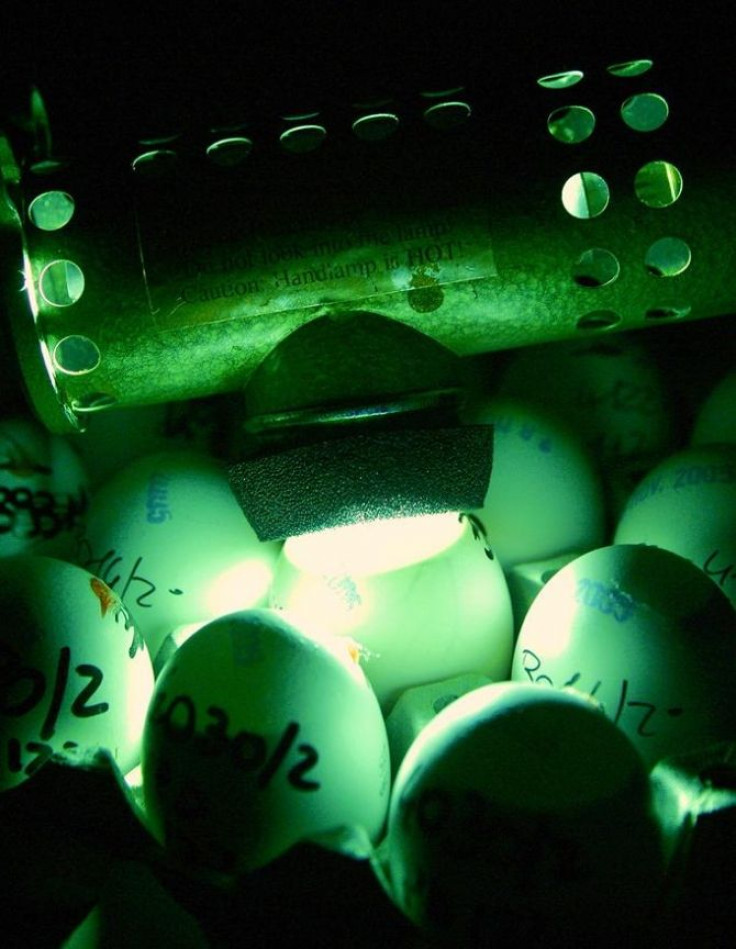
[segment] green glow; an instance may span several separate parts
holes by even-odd
[[[606,181],[598,174],[591,172],[580,172],[570,177],[565,183],[562,190],[562,202],[565,209],[571,216],[580,219],[587,219],[599,216],[607,208],[610,198],[610,193]]]
[[[667,102],[662,96],[655,93],[644,93],[629,97],[621,106],[621,115],[625,124],[634,131],[645,132],[653,131],[661,127],[668,118],[669,110]]]
[[[261,604],[266,596],[273,576],[273,552],[271,547],[264,547],[262,555],[241,560],[222,572],[207,588],[204,594],[205,606],[212,617],[242,608],[243,603],[254,606]]]
[[[653,161],[642,167],[636,174],[634,185],[636,195],[640,201],[648,207],[655,208],[664,208],[676,202],[681,197],[683,186],[683,178],[678,169],[670,163],[665,161]]]
[[[66,226],[72,218],[75,208],[75,201],[68,193],[60,191],[49,191],[38,195],[30,204],[28,210],[28,217],[36,227],[44,231],[56,231]]]
[[[575,144],[583,141],[591,136],[594,130],[596,121],[594,113],[589,109],[582,106],[574,105],[560,108],[551,113],[548,118],[548,129],[551,135],[560,142],[567,144]]]
[[[607,71],[612,75],[617,77],[628,78],[639,76],[649,71],[653,65],[653,61],[649,59],[637,59],[614,64],[607,67]]]
[[[308,570],[318,564],[323,571],[331,573],[344,572],[365,575],[394,571],[437,556],[456,542],[465,529],[456,512],[385,520],[349,525],[288,539],[285,546],[287,556],[298,569]]]
[[[250,153],[254,143],[247,137],[230,137],[211,143],[206,150],[207,156],[216,164],[223,167],[232,167],[241,163]]]
[[[582,71],[578,70],[567,71],[546,75],[537,80],[538,85],[548,89],[566,89],[578,83],[582,80],[584,75]]]
[[[93,341],[82,335],[70,335],[59,340],[56,344],[53,351],[53,360],[56,370],[68,375],[79,375],[94,371],[99,365],[101,361],[101,355],[98,347]]]
[[[84,275],[79,265],[70,260],[60,259],[52,261],[46,265],[40,273],[38,282],[40,295],[48,305],[56,307],[64,307],[72,305],[81,298],[85,285]]]
[[[674,277],[684,272],[689,266],[691,262],[691,251],[688,245],[683,240],[673,237],[664,237],[652,244],[648,249],[645,256],[645,266],[649,273],[658,277]]]

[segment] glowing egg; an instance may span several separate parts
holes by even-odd
[[[695,445],[714,443],[736,443],[736,369],[721,379],[700,407],[692,433],[691,442]]]
[[[351,637],[361,648],[363,667],[384,709],[388,709],[402,691],[410,687],[468,672],[478,672],[492,679],[506,679],[510,665],[513,630],[510,598],[502,570],[483,534],[482,525],[471,515],[443,514],[357,524],[286,540],[274,576],[270,602],[274,608],[285,609],[335,634]]]
[[[609,718],[625,732],[650,767],[665,756],[687,752],[736,735],[736,709],[731,685],[736,664],[736,615],[726,596],[691,562],[667,550],[641,545],[615,545],[588,552],[557,572],[540,591],[526,615],[516,643],[512,671],[512,680],[557,688],[571,687],[595,698]]]
[[[99,578],[72,564],[42,556],[21,555],[0,560],[0,650],[2,654],[2,681],[0,685],[0,789],[15,786],[30,777],[52,756],[60,756],[74,762],[85,762],[103,748],[110,751],[123,773],[138,764],[144,720],[153,689],[153,671],[148,651],[122,602]]]
[[[593,931],[607,938],[636,924],[643,909],[654,906],[663,878],[663,852],[645,768],[629,740],[584,697],[518,683],[499,683],[479,688],[455,700],[421,731],[402,762],[392,791],[387,835],[374,862],[380,881],[401,910],[415,923],[443,939],[442,945],[477,946],[496,944],[552,946],[569,944],[570,934]]]
[[[468,413],[473,422],[494,424],[493,470],[482,509],[475,512],[484,525],[491,546],[505,570],[517,563],[543,559],[574,550],[588,550],[604,543],[604,504],[603,491],[593,461],[577,437],[562,423],[538,407],[517,400],[497,398],[478,402]]]
[[[95,572],[119,594],[140,627],[153,657],[168,634],[180,625],[209,620],[228,612],[264,603],[280,544],[260,542],[231,492],[224,469],[215,459],[200,453],[182,450],[151,455],[133,462],[94,496],[86,520],[86,529],[77,552],[77,563]]]
[[[146,808],[151,830],[177,860],[208,873],[228,875],[262,866],[301,841],[309,840],[357,857],[366,857],[383,827],[388,802],[390,771],[386,732],[378,704],[347,641],[312,634],[307,636],[272,610],[248,610],[222,617],[196,631],[173,655],[158,678],[145,729],[142,769]]]
[[[670,456],[650,471],[630,496],[621,514],[614,536],[614,544],[645,543],[668,549],[692,561],[717,583],[736,607],[736,444],[723,443],[694,446]]]
[[[83,465],[75,451],[63,437],[50,434],[36,422],[25,418],[0,419],[0,557],[28,552],[64,557],[73,552],[74,535],[87,505],[88,479]]]

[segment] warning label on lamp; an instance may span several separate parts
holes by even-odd
[[[373,297],[497,276],[491,245],[487,210],[466,208],[440,210],[423,220],[402,220],[395,217],[381,222],[365,218],[328,229],[308,229],[296,224],[289,234],[250,234],[237,241],[229,240],[183,248],[174,263],[169,256],[166,280],[156,280],[155,269],[148,268],[149,292],[153,319],[162,328],[223,321],[334,303],[350,303]]]

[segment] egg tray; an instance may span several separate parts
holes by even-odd
[[[296,946],[316,944],[368,947],[377,943],[420,949],[433,943],[409,923],[385,895],[369,864],[331,853],[313,844],[300,844],[268,866],[225,887],[172,864],[137,818],[130,793],[114,769],[104,765],[98,770],[75,768],[51,760],[28,782],[0,796],[0,850],[5,868],[5,898],[0,909],[8,936],[3,945],[58,947],[104,898],[112,926],[123,932],[126,915],[134,915],[152,928],[174,925],[179,910],[190,914],[184,929],[198,926],[214,949],[250,944]],[[736,781],[727,759],[705,764],[695,776],[703,785],[693,799],[703,800],[716,789],[721,796],[713,807],[718,819],[702,821],[696,848],[682,858],[690,868],[669,903],[667,913],[642,923],[649,943],[684,947],[692,944],[719,945],[710,935],[715,929],[723,939],[736,923],[731,893],[736,883],[736,865],[732,858],[736,841]],[[698,403],[736,359],[736,321],[730,317],[671,327],[661,327],[649,337],[661,366],[666,369],[682,433],[689,429]],[[508,356],[490,353],[479,360],[492,374]],[[19,389],[5,407],[21,410],[24,402]],[[118,893],[118,901],[110,903],[110,893]],[[164,934],[157,945],[168,944]]]

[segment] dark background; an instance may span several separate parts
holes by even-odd
[[[460,85],[482,84],[500,97],[523,97],[528,76],[600,63],[601,54],[618,59],[663,55],[681,64],[696,104],[693,132],[708,147],[711,116],[702,80],[704,73],[722,101],[734,103],[731,44],[736,18],[727,4],[660,5],[644,3],[495,3],[446,0],[446,4],[358,2],[195,2],[149,4],[145,7],[119,3],[4,3],[0,18],[0,123],[20,128],[32,83],[42,89],[59,149],[80,144],[112,151],[120,140],[250,117],[325,108],[330,104]],[[20,931],[18,946],[56,945],[95,902],[95,870],[102,882],[105,866],[119,859],[153,860],[113,785],[49,769],[43,778],[0,799],[0,855],[9,881],[2,914]],[[157,869],[168,889],[203,922],[215,945],[419,945],[419,939],[391,907],[366,867],[304,847],[230,894]],[[693,338],[717,340],[725,325],[721,319],[703,327],[676,327],[666,332],[683,367],[693,358]],[[68,887],[41,885],[56,874],[67,877]],[[719,120],[734,126],[734,113]]]

